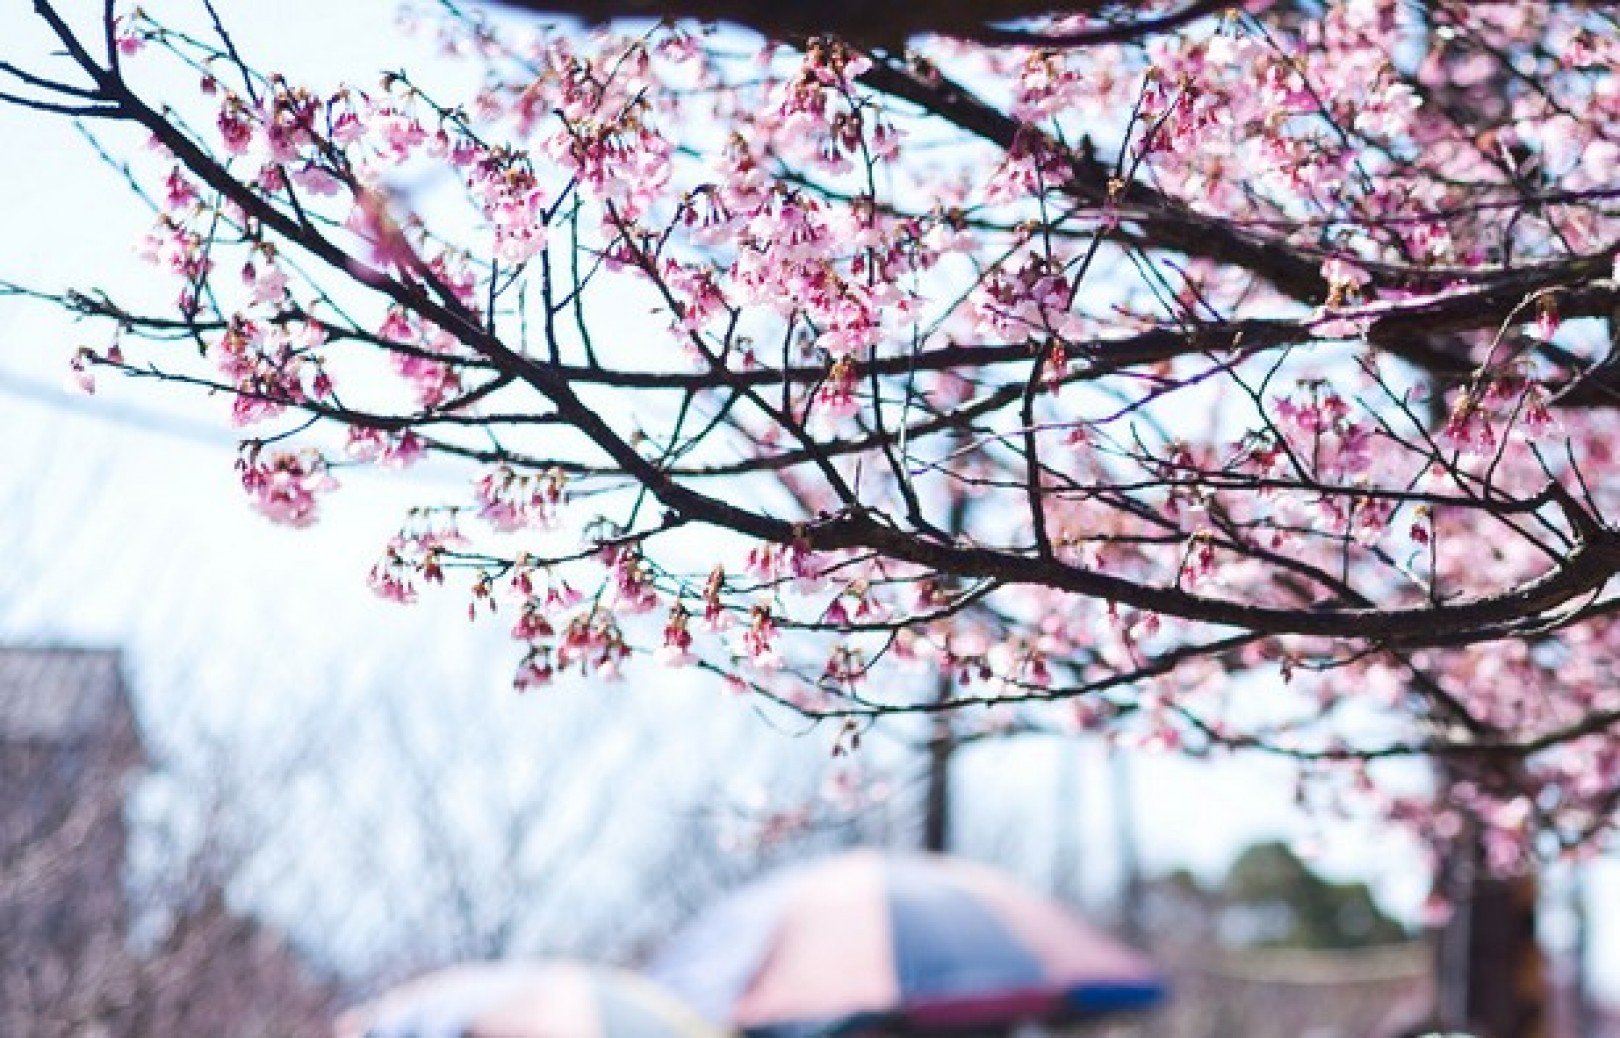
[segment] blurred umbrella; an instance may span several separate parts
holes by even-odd
[[[337,1023],[337,1038],[720,1038],[721,1033],[652,982],[624,971],[566,963],[494,962],[457,966],[420,977],[390,991],[377,1000],[346,1013]]]
[[[648,971],[709,1018],[762,1037],[843,1034],[888,1024],[915,1030],[990,1029],[1027,1021],[1084,1019],[1154,1006],[1164,995],[1163,983],[1151,962],[1080,921],[1055,901],[1036,895],[1001,873],[968,862],[932,855],[885,856],[873,851],[859,851],[775,874],[725,900],[671,940]]]

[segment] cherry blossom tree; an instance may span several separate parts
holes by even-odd
[[[468,496],[414,509],[371,572],[377,593],[407,603],[432,584],[461,584],[474,612],[511,626],[518,688],[537,689],[566,672],[608,679],[632,662],[699,673],[764,705],[841,726],[848,743],[881,714],[944,713],[976,731],[1053,726],[1191,754],[1249,750],[1295,757],[1321,810],[1358,803],[1445,840],[1481,831],[1492,869],[1601,844],[1620,798],[1616,493],[1606,476],[1620,442],[1614,345],[1620,144],[1620,26],[1593,5],[1350,2],[1097,7],[1034,21],[1036,5],[980,6],[976,29],[951,19],[841,37],[765,22],[780,40],[682,22],[574,32],[495,21],[451,7],[417,24],[483,81],[472,96],[440,96],[403,71],[321,93],[260,67],[212,7],[206,32],[110,4],[94,17],[36,0],[56,53],[4,54],[5,100],[151,146],[122,170],[154,216],[140,253],[174,279],[165,305],[34,286],[91,322],[73,364],[86,388],[112,371],[228,396],[242,433],[241,486],[270,521],[308,526],[351,465],[403,466],[429,454],[467,467]],[[1385,783],[1385,761],[1444,760],[1437,795]],[[181,67],[197,85],[194,96],[153,95],[154,69]],[[694,4],[689,13],[727,16],[752,5]]]

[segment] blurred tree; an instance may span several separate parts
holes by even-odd
[[[1215,894],[1228,913],[1237,912],[1236,923],[1252,943],[1262,946],[1293,947],[1312,949],[1345,949],[1392,944],[1408,939],[1404,927],[1379,908],[1365,882],[1329,882],[1307,866],[1284,842],[1267,842],[1249,846],[1236,859]]]

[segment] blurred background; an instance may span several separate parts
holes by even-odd
[[[896,722],[868,734],[855,754],[835,754],[836,731],[792,723],[714,688],[636,667],[615,685],[569,684],[523,696],[510,688],[515,650],[500,621],[468,623],[465,600],[450,590],[403,608],[373,597],[365,573],[409,506],[459,494],[464,474],[427,465],[401,473],[349,472],[312,530],[273,528],[240,497],[225,403],[138,383],[103,381],[92,399],[64,389],[79,330],[50,306],[0,302],[0,844],[0,1035],[286,1035],[327,1033],[337,1012],[430,968],[476,959],[553,956],[639,966],[668,934],[722,894],[781,865],[851,846],[938,847],[1003,869],[1157,957],[1175,994],[1164,1011],[1115,1028],[1165,1035],[1389,1035],[1427,1000],[1434,958],[1421,930],[1429,883],[1419,848],[1369,825],[1300,812],[1291,768],[1270,760],[1186,761],[1079,739],[1011,735],[943,746],[927,722]],[[137,297],[152,286],[131,250],[148,219],[71,124],[0,109],[0,277],[47,288],[92,284]],[[395,27],[393,0],[224,6],[255,62],[322,84],[403,66],[453,87],[467,73]],[[1563,1034],[1602,1034],[1603,1004],[1620,1001],[1620,866],[1602,859],[1542,876],[1540,922]],[[0,35],[29,29],[15,4],[0,16]]]

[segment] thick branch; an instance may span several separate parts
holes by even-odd
[[[660,18],[731,22],[780,40],[819,35],[835,36],[861,46],[898,47],[914,36],[936,34],[984,43],[1049,46],[1077,46],[1124,42],[1177,28],[1229,7],[1227,0],[1196,0],[1164,12],[1147,3],[1122,4],[1111,0],[936,0],[920,3],[903,0],[501,0],[507,5],[551,16],[568,16],[594,23],[619,18]],[[1096,22],[1071,31],[1049,32],[1016,28],[1009,25],[1046,16],[1088,16]],[[1122,9],[1138,9],[1135,15],[1102,17]]]

